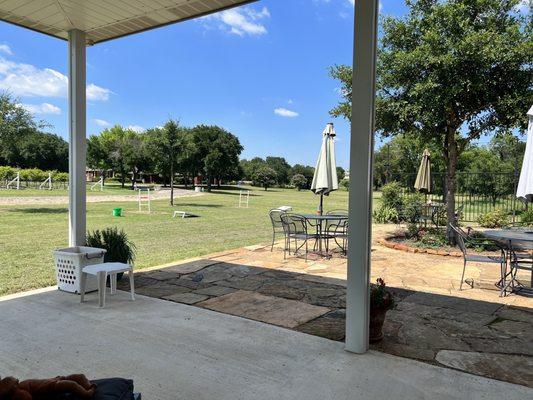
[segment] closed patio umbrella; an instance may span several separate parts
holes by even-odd
[[[425,149],[423,153],[422,158],[416,179],[414,186],[415,189],[421,192],[429,193],[431,190],[431,176],[430,157],[430,153],[428,149]]]
[[[317,162],[311,186],[311,190],[316,194],[320,195],[319,213],[322,214],[323,210],[323,195],[329,195],[329,193],[338,189],[338,180],[336,166],[334,146],[334,138],[336,134],[332,123],[328,123],[324,129],[321,150]]]
[[[527,113],[529,119],[527,137],[526,147],[522,165],[522,167],[516,194],[518,198],[529,203],[533,201],[533,105]]]

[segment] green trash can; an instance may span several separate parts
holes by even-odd
[[[113,211],[113,216],[116,217],[121,217],[122,215],[122,208],[114,208]]]

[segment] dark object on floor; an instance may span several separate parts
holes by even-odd
[[[96,385],[96,390],[94,395],[91,400],[129,400],[134,399],[134,394],[133,392],[134,388],[133,381],[129,379],[117,378],[109,378],[107,379],[94,380],[90,382]]]
[[[7,400],[11,399],[16,400],[49,399],[65,397],[67,395],[73,395],[80,399],[91,399],[95,391],[95,386],[83,374],[77,374],[66,376],[58,376],[54,378],[44,379],[33,379],[21,381],[12,377],[6,377],[0,381],[0,399]]]
[[[200,274],[195,274],[192,279],[192,281],[197,282],[198,282],[202,281],[204,277],[203,274],[199,273]]]

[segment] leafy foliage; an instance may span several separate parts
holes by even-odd
[[[514,11],[520,0],[407,0],[409,11],[405,17],[383,17],[381,28],[382,32],[378,54],[377,75],[376,122],[378,132],[383,136],[406,134],[414,135],[429,143],[439,146],[446,167],[446,188],[447,220],[453,220],[455,207],[456,171],[459,156],[469,143],[487,133],[506,132],[515,128],[524,128],[528,121],[525,112],[533,102],[533,78],[531,56],[533,49],[533,26],[530,13],[524,17]],[[342,87],[342,99],[338,106],[331,111],[332,115],[350,118],[351,106],[351,68],[346,66],[334,66],[331,71],[332,76],[340,80]]]
[[[91,233],[87,232],[87,246],[104,249],[107,251],[104,257],[104,262],[118,262],[130,264],[134,262],[136,254],[136,247],[129,239],[124,230],[120,230],[116,227],[111,227],[101,230],[96,230]]]
[[[263,187],[264,187],[265,191],[270,187],[274,186],[276,184],[276,180],[277,176],[275,170],[267,166],[262,166],[254,173],[253,177],[254,183]]]
[[[375,221],[379,223],[397,223],[401,220],[397,209],[393,207],[385,206],[387,205],[382,204],[378,209],[374,211],[373,216]]]
[[[402,196],[403,186],[398,182],[392,182],[383,186],[382,191],[382,204],[387,207],[396,209],[400,214],[404,204],[404,200]]]
[[[295,174],[291,179],[291,185],[297,188],[298,190],[299,191],[307,187],[308,183],[307,180],[304,175],[300,174]]]
[[[340,182],[340,186],[344,188],[348,191],[349,191],[349,179],[345,178],[343,178]]]
[[[375,284],[370,284],[370,309],[377,309],[382,308],[389,309],[394,306],[394,300],[391,293],[387,290],[385,282],[382,278],[378,278]]]
[[[509,221],[508,216],[505,211],[497,209],[478,216],[478,222],[482,227],[491,228],[500,228],[508,225]]]

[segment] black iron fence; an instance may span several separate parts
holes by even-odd
[[[508,214],[511,220],[515,222],[520,220],[520,213],[528,208],[524,203],[517,199],[515,194],[519,178],[519,173],[470,173],[458,172],[456,176],[456,208],[461,210],[461,219],[466,222],[476,222],[479,216],[494,210],[501,210]],[[432,173],[431,193],[423,195],[430,201],[445,202],[445,175],[441,173]],[[415,194],[414,184],[416,179],[416,174],[389,174],[389,182],[394,181],[401,183],[404,188],[404,196],[411,196]]]

